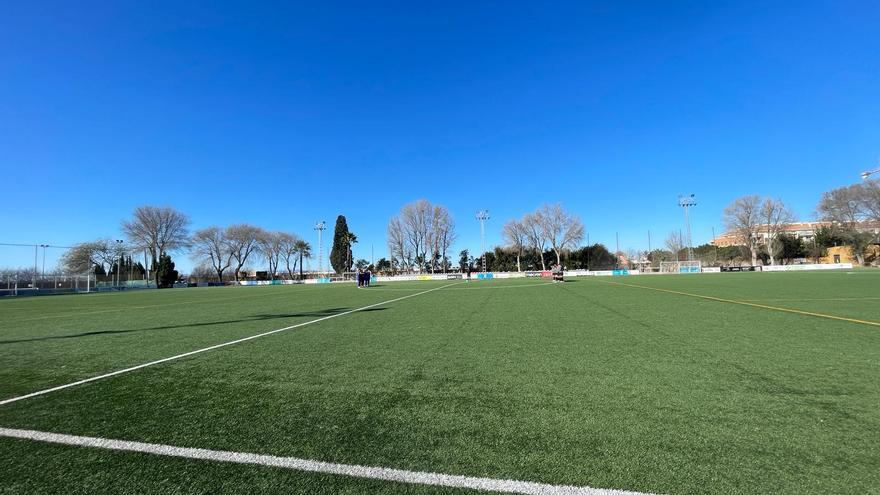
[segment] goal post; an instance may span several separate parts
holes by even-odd
[[[702,263],[698,259],[693,261],[665,261],[660,263],[660,273],[701,273],[702,269]]]

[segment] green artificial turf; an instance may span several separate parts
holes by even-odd
[[[582,278],[555,285],[532,279],[482,281],[389,283],[361,291],[350,285],[211,288],[0,300],[0,400],[157,359],[435,288],[440,290],[91,383],[0,406],[0,426],[184,446],[467,475],[676,494],[707,493],[868,493],[880,490],[880,326],[736,304],[740,301],[880,323],[880,271],[761,273]],[[225,492],[343,493],[446,493],[450,490],[289,471],[0,439],[0,492],[216,493]],[[658,289],[729,300],[708,300]]]

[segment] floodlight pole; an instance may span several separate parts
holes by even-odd
[[[121,283],[121,272],[122,262],[123,250],[122,245],[124,241],[119,239],[115,239],[119,249],[119,257],[117,263],[117,272],[116,276],[117,280],[116,284],[117,288]]]
[[[322,238],[322,234],[326,227],[326,222],[322,220],[317,222],[316,223],[314,228],[317,232],[318,238],[318,270],[319,274],[322,273],[322,259],[323,253]]]
[[[689,217],[689,209],[697,204],[694,193],[687,196],[679,196],[679,206],[683,208],[685,213],[688,255],[688,261],[693,261],[692,237],[691,228]]]
[[[485,221],[490,218],[489,211],[487,210],[479,210],[476,215],[476,219],[480,221],[481,229],[481,248],[482,270],[485,274],[486,271],[485,246]]]

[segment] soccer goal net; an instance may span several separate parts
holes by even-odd
[[[660,273],[700,273],[702,268],[701,261],[669,261],[669,262],[660,262]]]

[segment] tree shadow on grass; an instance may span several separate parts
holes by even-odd
[[[124,334],[128,333],[159,330],[167,330],[229,324],[247,322],[307,317],[324,318],[350,311],[352,308],[340,307],[306,312],[274,314],[258,314],[238,319],[170,325],[157,326],[122,330],[100,330],[67,335],[39,337],[25,339],[7,340],[0,340],[0,345],[51,340],[59,340],[102,335]],[[369,308],[353,312],[370,312],[386,310],[388,308]]]

